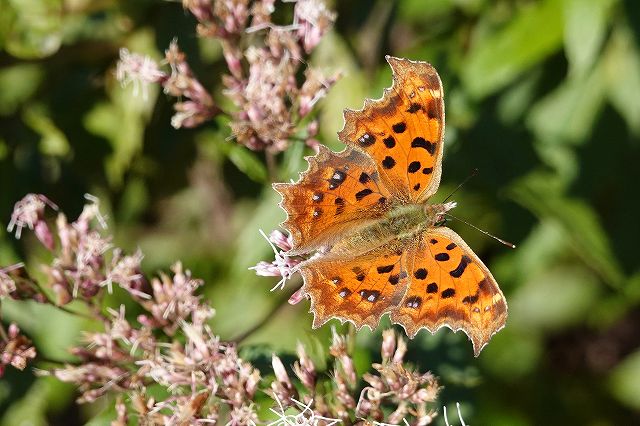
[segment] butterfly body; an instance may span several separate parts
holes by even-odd
[[[390,208],[381,218],[367,222],[365,226],[346,231],[334,245],[325,247],[325,251],[334,254],[349,255],[353,256],[365,254],[376,248],[383,246],[391,241],[398,240],[401,246],[405,246],[417,240],[422,233],[438,226],[445,212],[452,208],[456,203],[438,204],[409,204],[401,203]]]
[[[308,157],[309,167],[296,183],[275,184],[274,188],[282,195],[281,207],[288,213],[283,225],[291,234],[294,245],[289,255],[316,254],[297,266],[304,280],[303,291],[310,299],[315,328],[334,318],[375,329],[382,315],[388,313],[392,321],[403,326],[411,338],[422,328],[434,332],[444,326],[465,332],[472,341],[476,356],[495,333],[504,326],[508,309],[504,297],[490,271],[457,234],[442,224],[444,215],[455,203],[433,204],[428,200],[437,190],[441,177],[444,134],[444,106],[442,85],[436,70],[429,63],[386,57],[393,71],[394,83],[379,100],[366,100],[362,111],[345,110],[345,126],[338,134],[347,149],[336,153],[322,146],[316,156]]]

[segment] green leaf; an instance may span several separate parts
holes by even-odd
[[[609,24],[609,18],[615,0],[593,0],[589,1],[579,0],[564,0],[564,13],[565,25],[564,40],[565,50],[572,74],[582,74],[592,66],[597,58],[606,34]]]
[[[638,98],[640,91],[640,51],[634,42],[633,35],[627,26],[618,26],[615,31],[603,60],[605,68],[609,100],[624,118],[629,126],[636,135],[640,134],[640,102]]]
[[[344,125],[343,110],[347,108],[358,109],[362,108],[363,100],[367,94],[366,90],[367,84],[366,78],[361,72],[345,41],[337,33],[329,32],[313,54],[313,63],[321,64],[323,68],[327,68],[325,64],[331,64],[330,71],[341,70],[342,76],[329,92],[326,97],[318,103],[323,112],[320,118],[320,137],[325,145],[340,150],[345,146],[338,141],[336,134]],[[374,97],[378,98],[382,92],[378,92]],[[388,82],[390,86],[390,78]]]
[[[84,126],[92,133],[104,137],[111,145],[113,151],[111,156],[106,160],[105,166],[111,187],[118,187],[122,184],[125,172],[131,167],[133,160],[142,150],[145,128],[151,114],[159,88],[154,85],[144,86],[142,96],[135,93],[134,89],[130,86],[123,88],[116,80],[111,80],[106,88],[111,102],[96,103],[84,118]],[[133,51],[144,53],[152,52],[154,57],[159,55],[154,46],[153,32],[146,30],[141,30],[128,40],[128,47]]]
[[[66,136],[55,124],[48,115],[44,108],[37,106],[33,106],[26,109],[23,114],[23,120],[29,127],[41,136],[39,148],[43,154],[53,156],[66,156],[70,151],[70,144]]]
[[[521,8],[516,15],[506,26],[482,39],[473,41],[473,45],[461,68],[461,77],[470,94],[478,98],[487,96],[502,88],[512,82],[524,71],[534,66],[561,48],[563,33],[562,10],[562,2],[555,0],[545,0]]]
[[[264,163],[257,158],[256,154],[245,147],[239,145],[234,142],[229,142],[221,141],[225,146],[226,154],[230,161],[241,171],[254,181],[260,183],[265,183],[268,179],[268,173]]]
[[[578,143],[585,142],[604,104],[606,92],[606,82],[603,67],[598,67],[587,75],[575,76],[566,80],[555,90],[535,104],[527,118],[527,125],[542,142],[560,142],[564,141]]]
[[[10,21],[3,31],[4,45],[5,49],[12,55],[19,58],[28,59],[47,57],[58,51],[62,43],[63,35],[62,31],[63,11],[62,0],[8,0],[1,5],[2,15],[7,14],[11,18],[4,18]]]
[[[566,233],[568,240],[576,255],[582,259],[584,263],[597,272],[607,284],[619,288],[624,280],[624,276],[613,252],[607,235],[593,209],[581,200],[564,198],[560,193],[561,188],[554,188],[554,182],[557,183],[558,179],[548,173],[532,173],[514,184],[510,190],[512,197],[540,218],[557,220]]]
[[[22,64],[0,70],[0,115],[9,115],[15,112],[15,110],[35,93],[43,79],[44,75],[44,71],[41,66],[33,64]]]
[[[561,266],[529,277],[527,281],[520,284],[510,299],[510,325],[524,331],[530,332],[536,329],[543,331],[564,329],[572,325],[583,323],[585,318],[591,310],[592,306],[596,303],[600,288],[594,275],[590,274],[581,267]]]
[[[624,404],[636,410],[640,410],[640,392],[638,392],[638,385],[640,382],[640,351],[637,351],[628,356],[619,364],[615,368],[611,373],[609,379],[609,385],[614,396]]]

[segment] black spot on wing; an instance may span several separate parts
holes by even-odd
[[[434,258],[438,261],[446,261],[450,259],[450,258],[449,254],[445,253],[439,253],[434,256]]]
[[[329,184],[329,189],[335,189],[337,188],[343,183],[347,176],[345,172],[340,170],[335,170],[334,173],[330,179],[328,180]]]
[[[415,113],[421,109],[422,107],[420,104],[416,103],[412,103],[408,109],[406,111],[410,113]]]
[[[392,265],[379,266],[377,267],[377,271],[379,274],[392,272],[391,271],[394,269],[394,264],[390,264]]]
[[[479,298],[479,294],[477,291],[474,295],[470,295],[463,298],[462,301],[463,304],[473,304],[477,302]]]
[[[364,147],[368,147],[374,144],[376,140],[374,136],[368,133],[364,133],[359,139],[358,137],[358,142],[360,146]]]
[[[367,174],[368,173],[362,172],[358,179],[360,183],[365,184],[371,181],[371,177]]]
[[[417,309],[421,306],[422,302],[422,298],[418,296],[412,296],[408,298],[407,297],[405,304],[407,308]]]
[[[432,155],[435,153],[436,145],[436,144],[429,141],[428,141],[422,137],[418,136],[419,137],[416,137],[412,140],[411,147],[416,148],[422,148],[426,150]]]
[[[417,280],[418,279],[422,280],[426,278],[428,274],[428,271],[424,268],[419,268],[414,272],[414,276]]]
[[[369,195],[374,192],[371,189],[367,188],[364,189],[356,193],[355,196],[356,200],[359,201],[361,200],[368,195]]]
[[[389,136],[385,138],[384,137],[383,142],[386,147],[390,149],[394,147],[395,147],[396,143],[394,138],[391,136]]]
[[[359,291],[359,293],[363,300],[365,300],[372,303],[377,301],[380,296],[380,292],[376,290],[363,290]]]
[[[406,129],[406,123],[404,122],[400,122],[393,125],[392,126],[393,131],[396,133],[403,133]]]
[[[338,293],[340,297],[345,298],[349,296],[352,292],[347,288],[342,288]]]
[[[389,156],[387,156],[383,159],[382,164],[382,166],[386,169],[390,169],[394,167],[396,164],[396,162],[393,157]]]
[[[453,297],[455,294],[455,289],[451,288],[448,288],[441,293],[442,298],[444,299]]]
[[[457,278],[461,277],[469,263],[471,263],[471,259],[467,256],[463,255],[457,267],[453,270],[449,272],[452,277]]]

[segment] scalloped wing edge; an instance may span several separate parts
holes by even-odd
[[[342,128],[338,133],[339,140],[347,145],[358,149],[356,145],[353,145],[353,141],[347,140],[347,134],[355,132],[355,119],[358,114],[362,114],[366,110],[381,103],[396,87],[399,82],[398,76],[400,68],[406,64],[424,65],[432,69],[437,79],[441,93],[442,111],[442,128],[440,138],[440,142],[444,142],[445,128],[445,120],[444,99],[443,86],[439,75],[431,63],[425,61],[413,60],[386,55],[385,58],[392,70],[392,86],[384,88],[382,96],[376,99],[368,98],[364,99],[363,106],[359,109],[353,109],[347,108],[343,110],[343,115],[344,123]],[[423,190],[419,198],[419,202],[424,202],[436,193],[441,180],[443,155],[444,151],[444,147],[440,148],[436,162],[436,166],[433,171],[432,180],[428,187]]]
[[[285,211],[286,217],[284,221],[280,223],[280,227],[288,231],[292,237],[293,243],[293,248],[287,253],[290,255],[297,255],[314,251],[324,246],[321,242],[315,245],[301,246],[300,235],[300,231],[294,227],[292,222],[290,221],[289,212],[285,207],[287,194],[288,189],[301,183],[308,175],[319,170],[321,165],[333,157],[343,158],[349,156],[354,150],[363,155],[362,151],[350,146],[346,146],[342,151],[335,152],[320,143],[317,154],[306,156],[304,158],[307,162],[307,169],[299,173],[298,180],[294,182],[286,183],[273,183],[272,188],[282,197],[278,204],[281,209]],[[329,239],[323,243],[329,242]]]

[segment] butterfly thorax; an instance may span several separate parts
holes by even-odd
[[[395,205],[391,205],[389,209],[382,217],[368,221],[364,226],[348,231],[342,235],[342,238],[333,245],[329,251],[333,254],[364,254],[395,241],[401,246],[416,240],[417,235],[430,228],[438,226],[442,221],[446,212],[455,207],[456,203],[451,202],[442,204],[431,204],[399,203]]]

